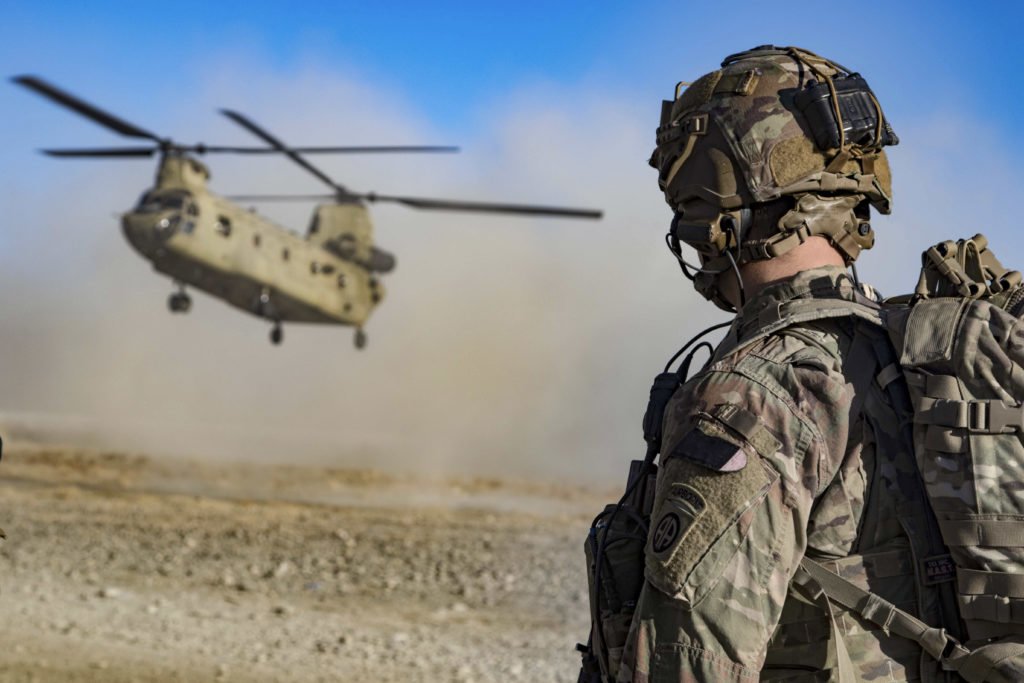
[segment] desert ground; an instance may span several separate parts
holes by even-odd
[[[27,443],[7,443],[0,464],[0,523],[7,535],[0,548],[0,680],[52,682],[263,681],[461,681],[576,681],[578,657],[573,648],[588,628],[582,543],[591,518],[611,493],[496,479],[452,479],[312,466],[259,465],[157,457]]]

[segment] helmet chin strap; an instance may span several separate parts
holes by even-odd
[[[741,309],[745,306],[746,302],[745,290],[743,280],[737,263],[730,250],[725,253],[728,258],[736,279],[738,295],[740,300],[739,307]]]

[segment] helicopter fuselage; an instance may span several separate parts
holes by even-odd
[[[156,186],[144,194],[136,207],[122,216],[122,228],[129,243],[159,271],[181,284],[195,287],[249,313],[276,322],[328,323],[362,327],[385,293],[373,272],[348,253],[329,248],[334,244],[300,236],[239,205],[209,191],[205,185],[210,175],[203,164],[187,155],[166,155],[159,166]],[[365,206],[329,207],[349,211],[366,214]]]

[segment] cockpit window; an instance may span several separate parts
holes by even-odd
[[[157,213],[165,211],[185,209],[190,216],[198,216],[198,207],[186,191],[173,191],[153,192],[147,193],[142,196],[136,209],[139,213]]]

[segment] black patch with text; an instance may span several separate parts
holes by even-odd
[[[952,581],[956,579],[956,567],[950,555],[943,555],[930,557],[923,560],[925,579],[925,585],[933,585]]]

